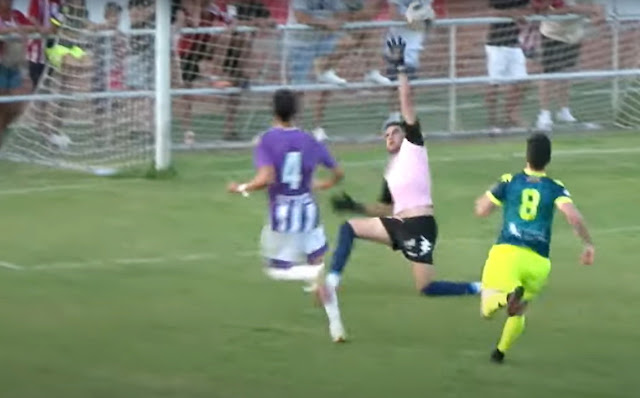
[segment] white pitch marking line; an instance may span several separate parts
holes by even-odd
[[[557,157],[614,154],[627,154],[640,153],[640,147],[621,147],[617,148],[587,148],[579,149],[555,150],[553,156]],[[465,156],[435,156],[430,158],[430,162],[435,163],[493,160],[503,160],[513,158],[524,158],[524,152],[511,152],[513,153],[473,155]],[[347,161],[341,162],[342,165],[352,167],[362,167],[380,164],[384,164],[388,159],[378,159],[355,161]],[[249,173],[255,170],[247,168],[246,169],[228,170],[217,170],[196,176],[200,177],[226,175],[233,175]],[[244,158],[246,162],[250,160],[249,158]]]
[[[25,268],[19,265],[12,263],[4,261],[0,261],[0,267],[12,270],[24,270]]]
[[[55,185],[36,187],[21,188],[0,190],[0,196],[19,195],[35,193],[44,192],[51,192],[67,190],[76,190],[91,189],[106,185],[104,183],[102,184],[83,184],[61,185]]]
[[[46,182],[50,185],[25,187],[21,188],[10,188],[6,189],[0,188],[0,196],[19,195],[46,192],[52,192],[68,190],[86,190],[106,188],[107,189],[112,189],[115,185],[126,184],[139,184],[141,180],[116,180],[108,182],[107,181],[99,183],[94,182],[86,183],[81,183],[62,185],[55,185],[55,180],[49,180]]]
[[[111,265],[131,265],[160,264],[172,262],[178,263],[195,262],[206,260],[214,260],[220,258],[220,255],[215,253],[193,253],[184,255],[176,256],[141,258],[130,258],[99,260],[93,260],[82,262],[63,262],[44,264],[34,266],[24,267],[9,263],[0,262],[0,267],[10,268],[16,270],[61,270],[84,269],[95,267],[107,267]],[[493,244],[493,239],[490,237],[485,238],[463,237],[461,238],[442,239],[439,243],[481,243],[489,245]],[[640,231],[640,225],[630,226],[599,229],[593,230],[595,235],[611,234]],[[260,252],[256,250],[237,251],[236,256],[243,257],[260,257]]]
[[[119,184],[128,181],[112,181],[112,182],[81,184],[57,185],[47,185],[39,187],[33,187],[9,189],[0,189],[0,196],[20,195],[37,193],[63,191],[64,190],[89,190],[99,188],[111,188],[115,184]],[[558,150],[554,151],[554,156],[575,156],[609,154],[623,154],[640,153],[640,147],[621,147],[619,148],[588,148],[569,150]],[[453,156],[433,157],[430,161],[434,163],[443,162],[475,161],[490,160],[502,160],[506,157],[523,157],[522,153],[515,152],[515,153],[500,155],[493,154],[489,155],[461,156]],[[353,167],[364,167],[384,163],[387,159],[378,159],[374,160],[350,161],[343,162],[342,165]],[[241,169],[237,170],[219,170],[196,176],[203,177],[221,175],[228,175],[250,173],[254,169]],[[249,158],[237,157],[237,161],[247,161]]]
[[[219,257],[219,255],[212,253],[195,253],[181,256],[153,257],[147,258],[129,258],[102,260],[92,260],[84,262],[60,262],[33,266],[27,268],[30,270],[51,270],[74,269],[78,269],[109,266],[114,264],[119,265],[134,265],[155,264],[159,264],[171,262],[195,262],[203,260],[211,260]]]

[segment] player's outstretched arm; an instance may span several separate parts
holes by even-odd
[[[384,217],[392,215],[392,205],[380,202],[371,204],[366,204],[356,201],[349,195],[344,192],[340,195],[333,196],[331,200],[332,207],[335,212],[350,212],[371,217]]]
[[[325,144],[314,140],[316,147],[316,151],[319,156],[320,164],[331,171],[331,176],[329,179],[319,180],[314,180],[312,189],[315,191],[318,190],[326,190],[333,187],[343,180],[345,174],[343,170],[337,162]]]
[[[489,195],[486,193],[481,196],[475,201],[475,215],[479,217],[488,217],[493,211],[497,206]]]
[[[406,45],[406,43],[403,38],[399,36],[399,37],[388,39],[387,44],[389,51],[389,59],[398,72],[399,92],[400,109],[403,118],[407,125],[415,125],[417,120],[414,108],[411,89],[406,71],[404,56]]]
[[[327,179],[314,180],[313,185],[313,191],[322,190],[326,190],[330,189],[336,185],[344,179],[344,172],[342,168],[337,166],[330,169],[331,177]]]
[[[273,166],[264,166],[259,168],[256,174],[252,180],[246,183],[240,183],[233,182],[228,185],[228,191],[231,193],[239,193],[245,195],[252,191],[260,190],[265,188],[272,183],[275,179],[275,171]]]
[[[573,228],[576,235],[580,237],[584,245],[584,249],[581,256],[581,262],[585,265],[590,265],[594,263],[595,250],[591,236],[586,225],[583,217],[574,204],[569,202],[557,204],[558,209],[565,217],[567,221]]]
[[[475,201],[475,215],[479,217],[487,217],[498,207],[502,206],[502,203],[505,198],[505,191],[512,178],[512,174],[503,174],[498,181],[488,190]]]
[[[382,191],[379,199],[377,203],[369,204],[365,204],[354,200],[351,196],[344,192],[340,195],[335,196],[331,199],[333,210],[337,212],[351,212],[364,215],[371,217],[385,217],[393,215],[393,200],[386,181],[384,181]]]

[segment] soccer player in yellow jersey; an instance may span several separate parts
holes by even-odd
[[[531,136],[527,142],[526,167],[523,171],[513,175],[506,174],[488,191],[476,200],[475,212],[478,217],[485,217],[498,207],[503,207],[503,222],[501,231],[496,244],[490,250],[482,273],[481,313],[483,317],[490,318],[499,308],[506,307],[508,317],[500,339],[490,358],[495,362],[502,363],[506,353],[524,329],[527,304],[537,295],[546,283],[550,270],[549,253],[554,212],[556,208],[564,215],[584,244],[584,250],[581,257],[582,264],[589,265],[593,264],[595,251],[591,238],[582,216],[575,206],[568,191],[560,181],[552,179],[546,175],[545,169],[551,159],[551,141],[546,135],[539,133]]]

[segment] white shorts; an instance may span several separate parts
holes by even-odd
[[[263,257],[273,265],[282,266],[308,264],[310,260],[314,259],[325,254],[328,247],[324,229],[321,225],[309,232],[291,233],[284,233],[272,230],[270,224],[263,227],[261,238],[261,250]]]
[[[522,79],[528,76],[525,54],[522,49],[518,47],[512,47],[492,46],[486,45],[485,47],[487,58],[487,66],[488,74],[491,79],[497,81],[492,84],[498,84],[500,79]]]

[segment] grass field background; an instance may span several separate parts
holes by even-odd
[[[502,367],[488,363],[488,356],[502,328],[502,320],[481,321],[476,297],[428,299],[415,295],[409,270],[402,257],[382,247],[358,242],[345,276],[341,298],[351,343],[338,346],[330,344],[323,312],[294,284],[272,282],[263,276],[256,244],[264,216],[265,198],[259,194],[246,199],[225,194],[225,184],[232,179],[245,179],[252,174],[248,152],[182,154],[175,160],[180,175],[173,180],[104,179],[10,163],[0,163],[0,217],[4,229],[0,241],[0,396],[61,398],[100,397],[416,397],[637,397],[640,386],[637,369],[640,286],[637,247],[640,236],[640,135],[629,134],[565,135],[556,138],[550,174],[566,183],[592,229],[597,249],[597,264],[591,268],[578,265],[581,245],[561,219],[557,221],[552,248],[553,269],[549,287],[530,310],[526,331]],[[436,211],[441,233],[435,257],[440,277],[451,279],[478,279],[483,261],[498,229],[499,216],[479,221],[472,216],[473,199],[501,175],[522,168],[522,138],[430,143]],[[336,148],[348,175],[343,187],[362,200],[377,198],[385,156],[381,146]],[[343,217],[329,213],[327,192],[319,195],[330,241]]]

